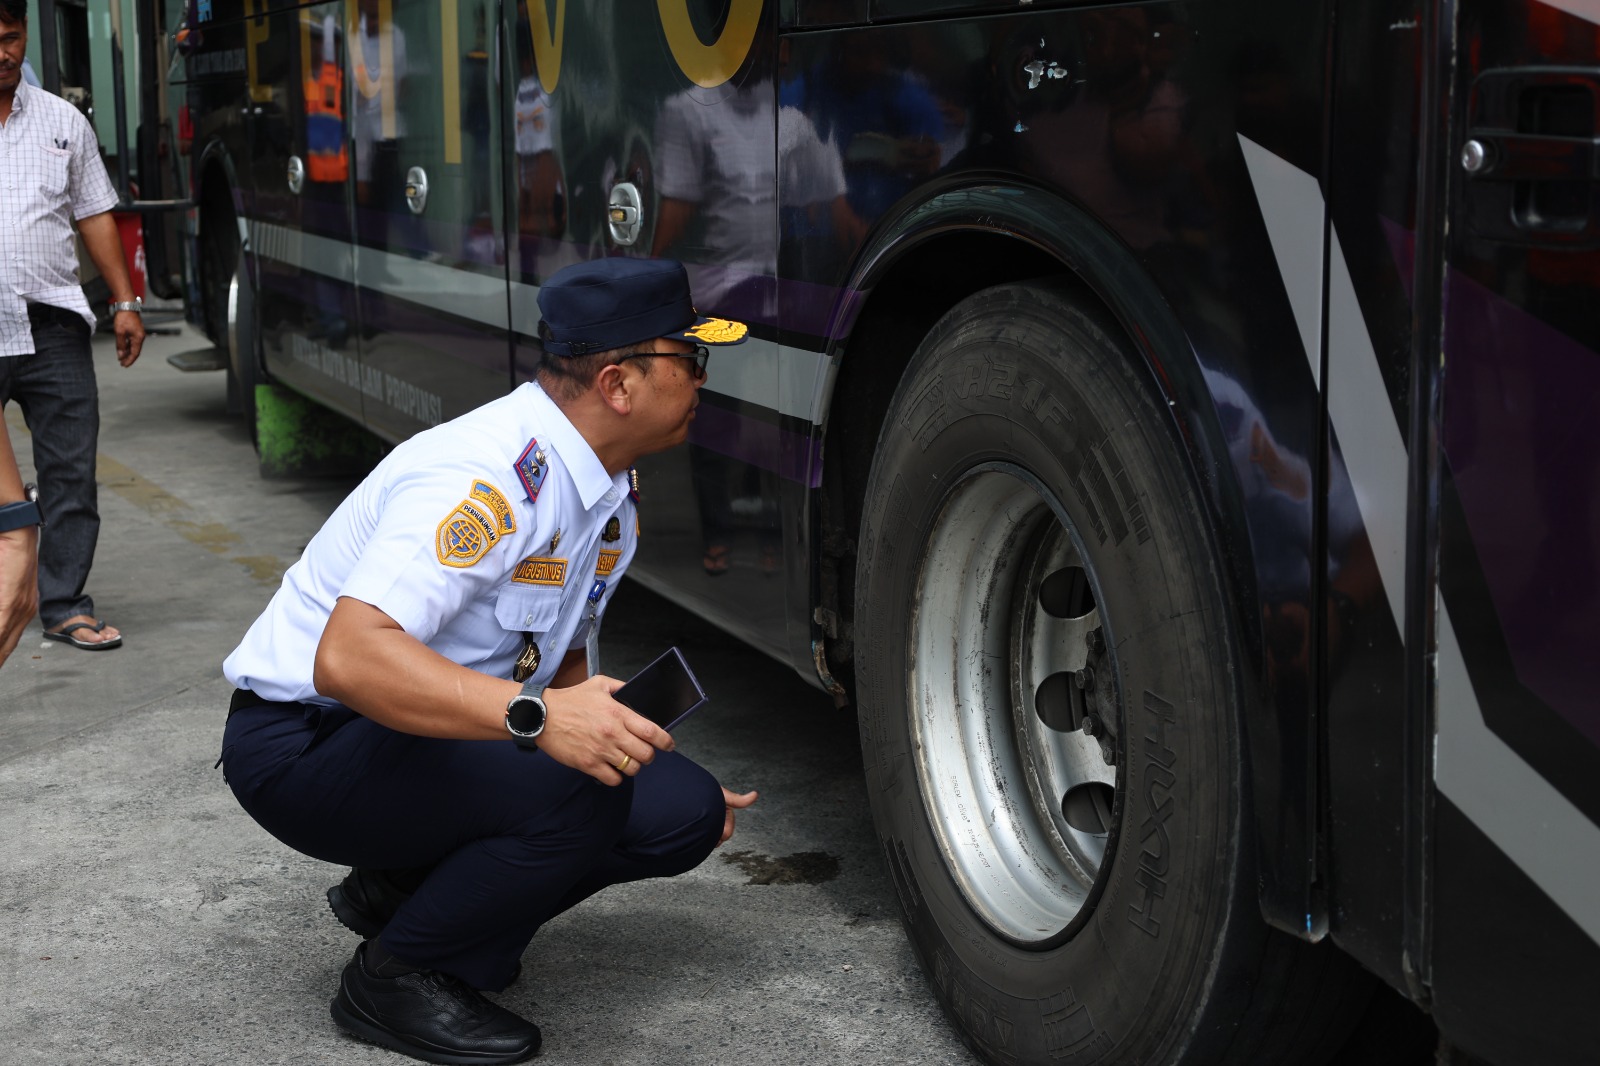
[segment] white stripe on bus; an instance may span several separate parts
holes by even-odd
[[[350,285],[353,279],[366,289],[501,330],[508,329],[507,287],[509,283],[509,327],[528,337],[538,336],[537,286],[485,275],[435,262],[301,232],[273,223],[250,221],[254,239],[251,243],[258,255]],[[832,361],[826,355],[754,337],[742,346],[714,349],[708,390],[817,425],[822,422]]]

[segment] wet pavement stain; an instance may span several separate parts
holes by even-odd
[[[724,863],[736,866],[750,876],[746,884],[759,885],[817,884],[832,880],[839,875],[840,865],[838,858],[822,852],[802,852],[776,858],[749,851],[733,851],[720,856]]]

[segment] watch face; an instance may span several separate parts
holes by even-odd
[[[507,724],[514,733],[530,737],[537,735],[544,727],[546,715],[546,709],[541,699],[525,694],[514,697],[510,702],[507,709]]]

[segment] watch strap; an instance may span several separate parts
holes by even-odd
[[[130,301],[120,301],[111,303],[110,308],[113,313],[125,311],[131,311],[142,315],[142,298],[136,297]]]
[[[0,533],[7,532],[26,526],[41,524],[42,518],[38,504],[31,500],[26,500],[0,505]]]

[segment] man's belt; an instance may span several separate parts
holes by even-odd
[[[38,324],[53,323],[68,327],[85,325],[84,317],[75,311],[47,303],[31,303],[27,305],[30,321]]]
[[[257,706],[302,706],[298,704],[286,704],[268,700],[245,688],[239,688],[234,691],[230,700],[228,715],[229,717],[241,710]]]

